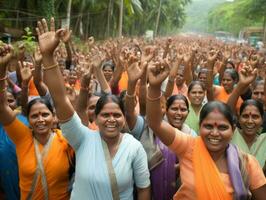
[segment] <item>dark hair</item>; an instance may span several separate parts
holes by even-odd
[[[254,82],[252,86],[253,90],[252,90],[253,92],[254,88],[255,90],[258,85],[263,85],[264,83],[264,79],[261,79],[257,78]]]
[[[182,100],[184,101],[186,105],[188,110],[189,110],[189,104],[187,98],[182,94],[176,94],[178,95],[173,95],[168,98],[166,104],[166,111],[168,110],[170,106],[174,103],[175,100]]]
[[[45,105],[51,112],[53,115],[54,113],[54,109],[50,102],[50,101],[47,100],[47,99],[39,97],[38,97],[36,98],[35,98],[28,102],[26,112],[27,117],[28,117],[32,106],[37,103],[41,103]]]
[[[237,71],[234,69],[226,69],[224,72],[224,74],[228,73],[231,77],[235,83],[237,83],[239,79],[239,77]]]
[[[202,108],[201,113],[200,111],[199,124],[200,126],[203,121],[208,115],[210,113],[216,109],[226,118],[231,125],[233,127],[235,124],[235,118],[231,109],[228,105],[222,102],[218,101],[213,101],[206,103]]]
[[[105,105],[110,102],[116,103],[119,107],[124,115],[125,115],[125,112],[123,103],[120,99],[120,98],[114,95],[108,94],[104,94],[106,95],[102,95],[98,101],[97,101],[95,109],[95,114],[96,116],[100,113],[104,106]]]
[[[226,64],[230,64],[234,70],[235,68],[235,67],[234,63],[230,60],[226,62],[228,63]]]
[[[110,60],[110,61],[105,62],[102,67],[102,71],[103,70],[108,66],[110,66],[112,70],[113,72],[115,68],[115,67],[114,63]]]
[[[205,91],[206,89],[203,83],[199,81],[195,80],[197,81],[193,81],[189,84],[188,89],[188,93],[190,93],[190,92],[193,88],[195,85],[200,85],[203,90]]]
[[[249,99],[245,101],[241,104],[240,111],[240,116],[244,110],[247,106],[252,105],[256,107],[258,109],[261,116],[263,118],[264,113],[263,104],[259,101],[253,99]]]
[[[200,68],[198,73],[198,77],[203,73],[207,74],[208,73],[208,69],[206,68]]]

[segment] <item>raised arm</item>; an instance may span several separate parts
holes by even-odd
[[[166,99],[172,95],[174,87],[176,77],[177,71],[178,73],[179,66],[181,63],[183,59],[183,54],[179,53],[177,56],[177,60],[176,61],[172,63],[172,67],[170,71],[168,81],[166,87],[166,89],[164,95]]]
[[[8,104],[6,95],[7,85],[6,81],[7,77],[7,66],[12,56],[13,52],[12,47],[8,45],[1,43],[0,50],[0,123],[4,125],[4,126],[9,124],[13,121],[16,116],[15,112],[10,108]]]
[[[77,100],[76,109],[77,113],[81,119],[82,123],[86,126],[88,126],[89,121],[88,116],[86,110],[87,112],[87,104],[90,93],[89,95],[90,86],[91,76],[91,67],[88,72],[82,76],[81,81],[81,87],[79,95]]]
[[[53,55],[55,50],[59,43],[60,36],[64,36],[64,30],[62,29],[55,31],[54,19],[52,17],[50,31],[48,30],[48,26],[45,18],[38,22],[38,27],[36,29],[38,36],[40,50],[43,58],[44,74],[44,78],[45,82],[49,89],[51,95],[53,99],[56,110],[57,116],[61,121],[67,121],[73,116],[74,110],[68,98],[67,97],[63,78],[57,63]]]
[[[231,108],[234,113],[236,113],[236,106],[239,96],[245,91],[247,87],[248,88],[251,83],[256,79],[257,69],[254,69],[250,66],[244,66],[241,70],[239,74],[239,81],[237,85],[234,89],[227,102],[227,103]]]
[[[34,53],[33,59],[34,61],[34,65],[35,69],[33,73],[33,78],[34,84],[40,96],[45,96],[48,90],[48,89],[44,82],[43,81],[42,64],[42,56],[40,52],[39,48],[37,48]]]
[[[169,73],[169,65],[164,62],[158,62],[154,63],[150,63],[148,69],[148,74],[149,84],[147,98],[147,118],[149,126],[165,145],[171,145],[175,137],[175,129],[165,121],[164,122],[161,110],[160,100],[162,95],[161,90],[161,85],[162,83],[168,75]]]
[[[208,101],[213,101],[214,99],[214,95],[213,78],[213,70],[216,60],[218,53],[218,52],[211,51],[211,53],[210,51],[208,55],[207,66],[207,88],[206,86],[207,91],[207,95]]]
[[[20,71],[22,82],[22,88],[20,101],[22,108],[22,112],[25,116],[26,114],[28,99],[28,93],[29,83],[32,77],[32,72],[30,68],[27,64],[25,65],[19,63]]]
[[[125,97],[125,102],[126,116],[126,120],[129,128],[131,131],[134,127],[136,123],[137,118],[137,114],[135,110],[136,104],[136,86],[137,82],[143,74],[145,70],[146,66],[143,66],[139,64],[139,63],[135,56],[134,58],[133,56],[129,59],[133,60],[130,62],[132,62],[127,69],[128,79],[128,84],[127,93]]]

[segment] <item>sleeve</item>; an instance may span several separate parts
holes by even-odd
[[[140,140],[144,127],[144,119],[143,117],[138,115],[137,118],[134,128],[130,131],[130,135],[131,134],[138,140]]]
[[[75,151],[80,147],[86,135],[89,131],[88,127],[84,126],[81,122],[81,121],[76,112],[75,112],[71,119],[68,121],[64,123],[61,123],[60,125],[63,135],[67,140],[69,144],[73,147]]]
[[[148,162],[146,153],[144,150],[144,149],[140,143],[139,146],[135,154],[135,156],[133,162],[133,171],[134,181],[137,187],[140,188],[147,188],[150,184],[150,180],[149,178],[150,176],[148,168]]]
[[[254,156],[250,155],[248,155],[248,170],[250,185],[250,189],[253,190],[257,189],[266,184],[266,179],[260,166],[259,163]]]
[[[184,133],[183,133],[180,131],[176,129],[176,132],[174,140],[168,147],[175,153],[179,156],[183,154],[187,151],[190,146],[191,148],[191,144],[188,144],[192,141],[193,137]]]
[[[29,134],[31,131],[28,126],[24,125],[18,118],[15,118],[10,124],[4,127],[5,130],[10,138],[14,143],[17,147],[20,144],[28,138],[32,136]]]

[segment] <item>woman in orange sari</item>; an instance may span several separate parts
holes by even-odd
[[[168,75],[169,71],[169,67],[163,63],[159,65],[150,64],[148,71],[149,87],[147,97],[147,118],[150,127],[163,143],[176,153],[180,162],[180,172],[182,185],[173,198],[174,199],[202,199],[215,200],[248,199],[252,194],[252,198],[260,200],[265,199],[266,187],[266,179],[256,159],[252,156],[241,152],[233,145],[229,144],[235,127],[232,113],[230,109],[226,104],[216,101],[205,104],[200,113],[199,125],[200,124],[199,136],[195,138],[185,134],[180,131],[175,129],[167,122],[162,120],[159,100],[161,96],[160,86],[163,81]]]

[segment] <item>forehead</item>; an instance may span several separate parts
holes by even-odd
[[[113,102],[109,102],[105,104],[101,110],[100,113],[115,113],[119,112],[122,113],[121,109],[120,109],[119,105]]]
[[[191,90],[191,92],[194,91],[200,91],[198,90],[203,91],[203,87],[202,89],[201,85],[197,84],[193,86]]]
[[[242,113],[242,114],[245,113],[245,114],[250,113],[256,113],[260,114],[258,108],[256,106],[252,105],[249,105],[245,107]]]
[[[180,99],[175,99],[177,100],[174,100],[170,107],[186,107],[187,108],[185,101]]]
[[[264,85],[260,83],[261,84],[259,84],[255,87],[253,92],[257,91],[261,91],[264,92]]]
[[[102,69],[107,71],[108,70],[112,70],[112,67],[110,65],[106,65],[103,67],[104,68]]]
[[[223,79],[228,79],[232,80],[232,77],[230,73],[228,72],[226,72],[225,74],[224,72]]]
[[[30,109],[30,113],[29,111],[30,115],[31,113],[40,112],[51,112],[45,104],[40,102],[36,102],[38,103],[33,104]]]
[[[218,124],[228,124],[230,125],[229,121],[227,119],[222,113],[217,110],[216,112],[216,110],[211,112],[205,117],[205,119],[201,122],[203,123]]]

